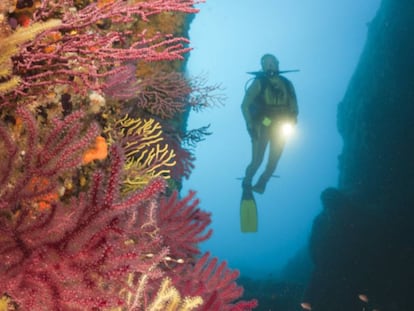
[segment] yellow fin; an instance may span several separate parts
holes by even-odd
[[[254,199],[247,199],[241,201],[240,210],[240,221],[241,231],[244,232],[257,232],[258,223],[257,218],[257,208]]]

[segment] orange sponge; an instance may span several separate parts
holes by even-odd
[[[91,162],[95,160],[102,160],[106,158],[108,153],[108,146],[104,137],[100,136],[97,136],[95,140],[95,145],[91,148],[86,151],[83,155],[82,162],[82,164],[86,164]]]

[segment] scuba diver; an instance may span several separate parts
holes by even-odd
[[[291,126],[297,122],[298,109],[295,91],[291,82],[286,78],[280,75],[279,67],[279,63],[276,57],[271,54],[264,54],[261,59],[261,63],[262,71],[253,73],[255,77],[252,83],[247,89],[241,106],[247,129],[251,139],[252,145],[252,158],[250,163],[246,169],[242,184],[243,190],[248,191],[252,190],[260,194],[264,193],[267,183],[275,170],[285,144],[285,138],[283,134],[284,126]],[[264,171],[256,183],[252,188],[252,181],[263,160],[268,143],[270,145],[268,162]]]

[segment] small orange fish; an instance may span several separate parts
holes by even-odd
[[[366,303],[368,303],[369,299],[368,299],[367,295],[363,294],[359,294],[358,297],[360,300]]]
[[[303,302],[302,301],[301,306],[304,310],[312,310],[311,304],[307,302]]]

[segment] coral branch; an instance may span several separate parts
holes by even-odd
[[[157,177],[170,178],[170,171],[176,164],[174,151],[164,141],[162,128],[161,124],[153,119],[131,118],[127,116],[117,121],[113,129],[104,129],[111,141],[119,141],[123,148],[126,156],[125,168],[127,172],[127,177],[123,182],[123,192],[126,193],[144,187],[151,180]]]
[[[119,67],[119,71],[115,72],[106,78],[105,82],[102,88],[103,93],[110,98],[121,100],[125,100],[130,99],[136,96],[140,89],[139,85],[138,80],[135,75],[136,68],[137,67],[131,64],[124,65],[126,66]]]
[[[175,311],[190,311],[202,304],[204,302],[200,296],[192,297],[186,297],[182,298],[178,290],[171,284],[171,280],[167,277],[163,281],[158,292],[156,297],[149,307],[148,306],[148,311],[162,311],[166,310]]]
[[[186,33],[187,14],[195,13],[197,0],[109,0],[84,1],[64,0],[21,1],[5,0],[0,5],[0,136],[0,279],[0,309],[36,310],[189,311],[249,311],[257,305],[256,301],[239,301],[243,291],[235,282],[239,272],[228,269],[227,264],[207,254],[201,256],[197,245],[212,235],[210,214],[202,211],[193,191],[181,199],[177,190],[181,179],[189,176],[194,166],[194,156],[183,144],[192,147],[210,133],[206,127],[186,133],[185,119],[190,110],[198,111],[208,106],[222,103],[220,95],[210,94],[219,87],[206,87],[201,80],[188,81],[179,71],[185,68],[184,56],[189,50],[189,39],[180,36]]]
[[[0,192],[0,208],[8,208],[11,203],[17,206],[28,204],[32,206],[37,203],[36,199],[50,193],[56,192],[58,184],[57,178],[77,166],[81,160],[82,153],[98,133],[99,129],[96,123],[92,123],[88,128],[84,130],[81,119],[85,115],[81,112],[75,112],[63,120],[54,119],[50,130],[39,131],[36,121],[31,113],[22,107],[17,112],[24,125],[25,130],[17,128],[16,133],[12,134],[7,132],[4,127],[0,131],[5,149],[0,150],[1,158],[6,159],[7,167],[2,167],[1,185],[6,185]],[[14,141],[18,139],[18,144]],[[19,157],[15,156],[18,152]]]
[[[140,90],[134,99],[134,102],[138,107],[164,119],[169,119],[175,116],[176,114],[184,111],[187,105],[187,98],[191,92],[191,88],[185,78],[180,73],[172,72],[170,73],[160,73],[143,79],[140,84]]]
[[[76,12],[68,0],[57,3],[50,1],[44,1],[34,16],[35,21],[48,19],[54,16],[61,16],[62,24],[51,21],[38,31],[44,30],[35,40],[23,45],[18,53],[15,48],[14,40],[4,45],[14,49],[6,49],[9,53],[2,53],[1,63],[11,70],[10,55],[16,55],[12,69],[21,80],[18,85],[8,85],[16,79],[10,79],[3,87],[3,94],[9,95],[3,99],[0,105],[9,105],[11,100],[17,95],[32,96],[41,93],[49,86],[60,84],[68,86],[76,93],[85,94],[90,90],[100,91],[104,87],[105,78],[125,69],[121,66],[114,66],[114,64],[129,60],[157,61],[183,59],[182,55],[191,49],[185,46],[189,43],[188,39],[165,34],[157,33],[147,36],[145,28],[140,34],[135,35],[131,44],[131,31],[108,31],[104,33],[95,28],[96,24],[103,20],[108,19],[113,24],[126,24],[135,22],[139,18],[146,22],[149,16],[163,12],[170,11],[189,13],[198,12],[192,7],[195,1],[166,0],[168,1],[147,1],[135,3],[124,1],[112,1],[102,7],[95,2]],[[23,42],[34,37],[32,36],[18,42]],[[53,27],[53,31],[46,30]]]
[[[129,220],[129,216],[133,215],[138,207],[142,207],[159,195],[163,185],[162,181],[156,180],[142,191],[120,201],[117,183],[122,165],[122,159],[119,148],[115,146],[111,148],[112,165],[110,174],[105,179],[102,173],[96,172],[88,195],[81,194],[77,199],[73,198],[69,207],[60,203],[54,204],[50,210],[34,218],[23,208],[14,216],[15,220],[11,222],[1,218],[2,236],[0,246],[0,273],[1,277],[0,292],[6,292],[25,310],[39,310],[43,308],[54,310],[77,306],[83,308],[110,306],[115,306],[122,302],[117,291],[125,286],[128,273],[147,270],[152,264],[142,259],[142,253],[148,253],[154,250],[154,242],[142,235],[146,232],[134,226]],[[124,243],[130,238],[142,236],[139,248],[134,243],[128,246]]]
[[[210,85],[207,84],[207,79],[203,76],[200,75],[189,80],[191,91],[189,95],[188,102],[189,105],[193,110],[198,112],[208,107],[221,106],[223,105],[227,97],[222,93],[223,89],[220,84]]]
[[[36,23],[27,28],[20,28],[8,37],[0,36],[0,79],[3,79],[0,83],[0,95],[13,91],[21,83],[21,77],[14,75],[11,57],[17,55],[19,50],[20,45],[27,41],[32,40],[40,33],[46,30],[58,27],[61,23],[61,20],[53,19],[46,22],[42,22]]]
[[[185,279],[176,280],[179,284],[182,294],[193,296],[198,295],[202,297],[204,302],[199,311],[210,311],[214,310],[221,311],[251,310],[257,306],[257,300],[245,301],[241,301],[233,304],[232,302],[238,299],[243,294],[243,288],[237,285],[236,280],[239,274],[237,270],[231,271],[227,266],[227,262],[222,262],[218,264],[218,258],[211,258],[209,253],[205,253],[196,263],[193,267],[189,266],[183,267],[182,273],[186,275]]]
[[[165,241],[170,247],[170,252],[173,257],[178,258],[184,258],[193,256],[199,254],[198,244],[203,241],[207,240],[212,235],[212,230],[205,231],[211,221],[210,214],[202,211],[198,208],[199,200],[194,199],[195,192],[191,192],[182,200],[178,200],[178,193],[174,192],[171,197],[165,198],[160,202],[159,223],[161,235],[165,237]]]

